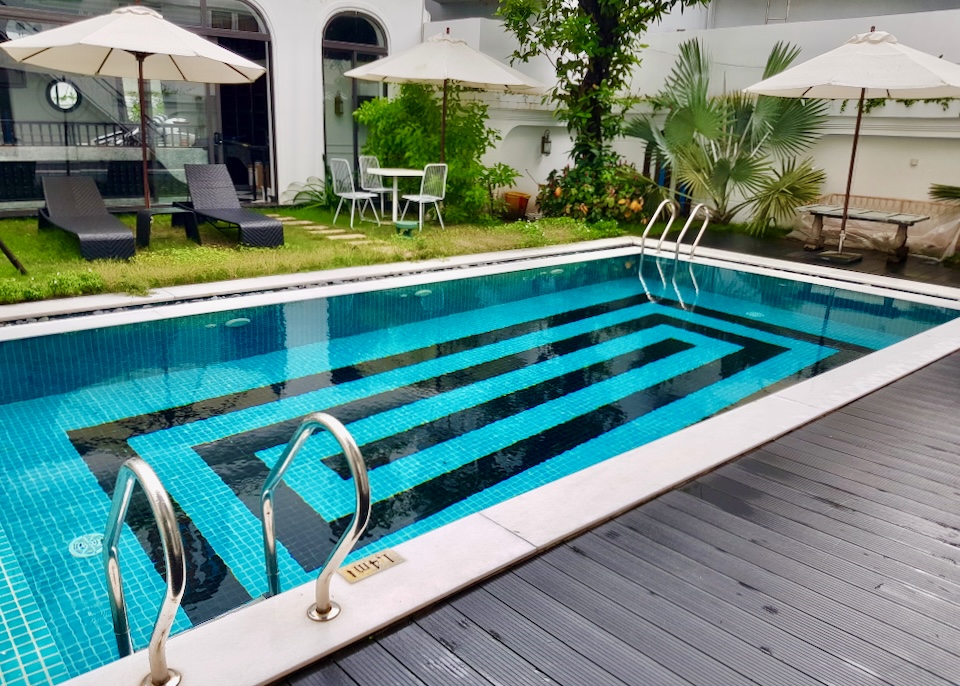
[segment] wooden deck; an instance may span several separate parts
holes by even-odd
[[[277,682],[278,686],[370,686],[378,684],[500,684],[512,686],[636,684],[722,686],[738,685],[941,686],[960,683],[960,354],[955,354],[723,467],[424,612],[386,632]]]

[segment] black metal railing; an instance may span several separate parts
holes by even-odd
[[[140,146],[139,126],[114,122],[77,122],[31,121],[0,119],[0,130],[4,144],[23,146]],[[148,146],[153,147],[193,147],[204,142],[205,126],[188,124],[172,120],[148,123]]]

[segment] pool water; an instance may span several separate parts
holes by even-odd
[[[303,415],[322,409],[348,425],[367,461],[374,504],[371,523],[354,557],[401,542],[801,380],[819,374],[956,317],[957,310],[696,264],[671,264],[631,256],[460,280],[3,342],[0,347],[0,675],[8,686],[58,683],[116,658],[100,556],[71,556],[70,541],[103,530],[116,477],[123,460],[139,454],[156,470],[175,503],[188,556],[188,588],[174,631],[191,627],[258,598],[266,591],[258,501],[264,479]],[[288,589],[312,579],[352,516],[354,486],[329,433],[309,438],[276,498],[281,583]],[[121,560],[135,646],[145,647],[163,588],[160,544],[145,501],[135,499],[121,546]]]

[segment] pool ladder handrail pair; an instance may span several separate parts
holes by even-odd
[[[186,587],[186,568],[183,545],[171,499],[153,469],[140,456],[125,460],[119,471],[105,533],[103,555],[114,631],[120,658],[133,653],[119,559],[119,539],[136,483],[140,483],[146,495],[159,531],[164,552],[167,587],[149,643],[150,673],[141,681],[141,686],[176,686],[181,683],[181,675],[167,666],[165,646]],[[303,420],[266,480],[261,492],[261,507],[269,596],[280,593],[273,509],[273,493],[299,450],[314,431],[322,427],[331,432],[343,451],[355,481],[357,506],[351,523],[325,561],[316,582],[315,604],[306,613],[314,621],[327,621],[339,615],[340,607],[330,599],[329,585],[333,574],[361,536],[369,521],[371,510],[370,486],[364,461],[355,441],[342,423],[326,413],[313,413]]]
[[[670,217],[657,243],[656,254],[660,254],[663,243],[679,213],[679,205],[674,199],[666,199],[660,203],[646,227],[641,237],[641,248],[640,255],[643,257],[647,235],[665,207],[670,209]],[[704,203],[699,203],[692,210],[675,243],[674,261],[679,260],[680,246],[684,237],[698,213],[703,212],[703,222],[689,252],[689,256],[692,260],[711,218],[710,212]]]

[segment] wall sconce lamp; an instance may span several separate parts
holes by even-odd
[[[549,130],[545,130],[541,138],[540,146],[541,154],[548,157],[551,153],[552,147],[552,143]]]
[[[344,112],[344,98],[342,93],[339,90],[334,97],[334,112],[336,116],[341,116]]]

